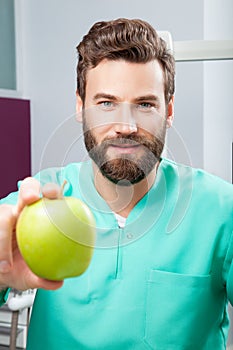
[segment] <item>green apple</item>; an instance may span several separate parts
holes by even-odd
[[[72,197],[64,197],[56,199],[49,199],[43,198],[30,205],[26,206],[22,211],[17,222],[16,229],[16,236],[19,249],[26,263],[35,274],[41,277],[52,280],[62,280],[65,278],[77,276],[81,275],[89,266],[93,253],[96,232],[95,227],[95,221],[92,213],[88,206],[79,199]]]

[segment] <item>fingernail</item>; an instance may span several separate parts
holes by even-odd
[[[28,196],[26,197],[31,197],[38,196],[38,193],[35,191],[31,189],[27,189],[26,195]]]
[[[6,273],[10,270],[10,266],[11,267],[9,262],[4,260],[2,261],[0,261],[0,272],[2,273]]]

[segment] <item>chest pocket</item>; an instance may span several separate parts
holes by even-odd
[[[176,350],[180,349],[197,350],[205,349],[205,344],[207,341],[207,336],[211,331],[213,324],[219,321],[219,314],[222,309],[223,305],[218,305],[219,293],[214,292],[214,290],[211,286],[211,275],[198,276],[186,275],[155,270],[151,270],[150,277],[147,285],[146,310],[144,324],[144,341],[148,349],[159,350]]]

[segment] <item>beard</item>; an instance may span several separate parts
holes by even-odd
[[[84,140],[86,148],[90,157],[96,164],[104,177],[105,177],[114,183],[123,186],[128,186],[139,182],[145,178],[154,168],[156,164],[160,159],[165,143],[166,127],[166,123],[163,124],[158,137],[152,135],[150,140],[148,137],[134,134],[124,135],[119,135],[114,138],[105,138],[99,145],[96,140],[96,139],[91,130],[87,128],[85,121],[83,126],[84,130]],[[130,154],[120,154],[112,159],[110,157],[107,153],[109,146],[120,146],[125,145],[140,146],[141,152]]]

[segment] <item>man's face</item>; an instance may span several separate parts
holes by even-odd
[[[160,157],[164,146],[167,120],[172,117],[173,109],[173,100],[166,107],[165,103],[163,70],[157,60],[142,64],[136,63],[130,63],[123,60],[104,60],[95,68],[88,71],[86,88],[85,109],[82,110],[85,145],[90,156],[97,165],[103,175],[115,183],[122,185],[134,184],[146,177],[154,168]]]

